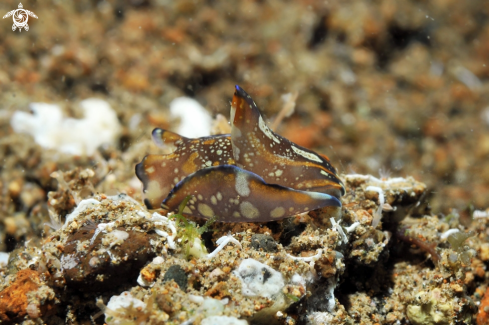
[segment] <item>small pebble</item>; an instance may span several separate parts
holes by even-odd
[[[187,287],[188,281],[187,275],[186,274],[182,267],[178,265],[172,265],[166,272],[163,279],[163,282],[174,280],[179,286],[181,290],[185,291]]]
[[[259,234],[254,234],[251,239],[251,243],[252,247],[256,250],[263,249],[263,251],[268,252],[276,252],[277,250],[277,244],[273,238],[273,237],[269,235]]]

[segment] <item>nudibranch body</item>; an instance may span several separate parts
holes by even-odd
[[[230,120],[232,127],[231,139],[235,161],[237,166],[248,171],[261,175],[266,182],[272,184],[277,184],[299,190],[328,193],[336,197],[343,195],[345,190],[342,183],[338,177],[328,158],[320,155],[310,150],[295,144],[270,130],[264,121],[255,103],[249,95],[236,85],[236,93],[233,97]]]
[[[209,218],[216,216],[218,221],[227,222],[263,222],[275,220],[327,206],[341,206],[339,199],[345,192],[344,187],[328,158],[291,142],[269,129],[254,102],[248,94],[237,85],[231,107],[231,135],[219,135],[194,139],[186,138],[172,132],[159,129],[153,130],[153,138],[157,145],[172,145],[177,148],[171,153],[166,155],[148,155],[136,167],[136,174],[143,184],[147,208],[156,208],[160,206],[174,212],[186,196],[192,196],[184,212],[198,217]]]
[[[219,135],[194,139],[190,139],[168,131],[157,128],[153,130],[153,140],[157,145],[162,146],[163,144],[176,146],[175,151],[167,155],[149,155],[144,158],[142,162],[136,165],[136,174],[143,184],[146,197],[145,202],[148,208],[157,208],[177,184],[188,176],[203,168],[224,165],[231,165],[235,164],[232,154],[231,141],[229,135]]]

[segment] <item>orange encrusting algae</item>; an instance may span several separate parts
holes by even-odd
[[[476,319],[477,325],[489,325],[489,288],[487,288],[485,293],[481,301],[480,302],[479,310],[477,314],[477,318]]]

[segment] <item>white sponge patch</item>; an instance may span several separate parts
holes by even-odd
[[[176,132],[181,135],[186,137],[193,138],[209,136],[212,124],[212,118],[208,111],[194,99],[186,97],[180,97],[174,99],[170,104],[170,112],[173,118],[180,118],[180,124]]]
[[[107,309],[108,308],[111,310],[115,311],[120,308],[124,309],[133,308],[139,308],[139,307],[143,309],[146,308],[146,304],[142,301],[138,299],[133,297],[130,292],[126,291],[124,291],[119,295],[115,295],[111,297],[107,305]]]
[[[284,286],[285,285],[284,280],[281,274],[270,267],[253,259],[244,259],[234,274],[239,277],[242,282],[242,294],[246,296],[260,296],[269,298],[279,293]]]
[[[116,114],[107,102],[101,99],[92,98],[81,101],[80,105],[84,113],[84,119],[67,118],[63,116],[61,108],[57,105],[42,103],[31,103],[30,108],[34,114],[18,111],[13,114],[11,121],[12,128],[18,133],[26,133],[32,135],[37,143],[43,147],[49,149],[54,149],[68,154],[77,155],[92,155],[100,145],[105,143],[114,144],[122,130]]]

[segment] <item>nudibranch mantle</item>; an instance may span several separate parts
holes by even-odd
[[[146,207],[153,209],[160,206],[170,211],[175,211],[186,196],[192,196],[184,212],[198,217],[209,218],[216,216],[218,221],[227,222],[263,222],[281,219],[326,206],[342,207],[339,199],[345,192],[344,186],[327,157],[300,146],[273,132],[266,124],[256,104],[244,90],[237,85],[231,105],[231,134],[220,135],[191,139],[158,128],[152,131],[153,139],[157,145],[172,145],[176,148],[172,153],[165,155],[148,155],[136,167],[136,175],[142,181]]]
[[[231,139],[235,160],[237,166],[260,175],[267,183],[280,185],[299,190],[327,193],[339,198],[345,192],[344,187],[337,175],[328,158],[296,144],[270,130],[264,121],[257,106],[250,96],[237,85],[236,92],[232,102],[231,123],[232,128]],[[233,132],[236,128],[240,132]]]

